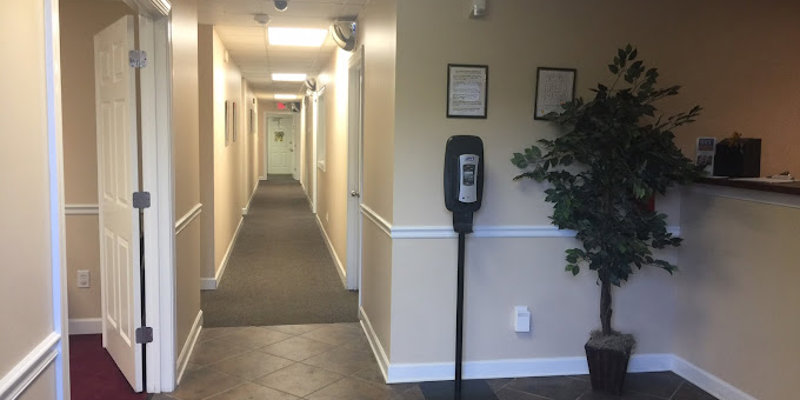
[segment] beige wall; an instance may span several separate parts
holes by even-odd
[[[529,182],[516,183],[510,179],[518,172],[508,160],[513,152],[555,133],[551,125],[531,119],[536,66],[577,67],[579,94],[586,94],[585,86],[601,78],[609,55],[628,37],[642,36],[643,28],[624,23],[631,15],[590,4],[515,1],[494,5],[487,20],[468,20],[462,1],[425,2],[413,0],[398,3],[396,126],[394,138],[394,226],[450,227],[452,215],[445,209],[442,196],[443,148],[448,137],[455,134],[481,135],[485,144],[485,191],[482,209],[475,215],[476,226],[548,225],[551,206],[543,201],[543,186]],[[563,250],[577,244],[570,238],[470,238],[467,260],[467,360],[579,356],[589,331],[597,325],[598,294],[590,273],[574,278],[564,272]],[[454,239],[398,239],[394,240],[392,274],[391,363],[444,362],[452,360],[456,252]],[[637,333],[639,353],[668,352],[674,312],[675,289],[667,274],[657,270],[640,273],[617,296],[616,324],[620,329]],[[489,64],[488,118],[484,120],[452,119],[445,118],[447,63]],[[527,335],[516,334],[511,323],[513,307],[527,305],[532,312],[533,332]],[[676,198],[659,199],[659,208],[672,214],[671,223],[678,223],[679,209]],[[608,26],[630,26],[621,32],[604,29],[603,36],[590,29],[599,21]],[[674,252],[664,255],[674,260]]]
[[[36,400],[57,399],[57,392],[54,383],[56,379],[56,375],[54,366],[50,365],[42,372],[20,396],[18,400]]]
[[[260,164],[260,158],[263,151],[263,143],[260,138],[260,124],[258,102],[248,83],[246,83],[245,101],[246,111],[244,115],[243,129],[247,138],[248,152],[246,163],[248,174],[248,183],[245,187],[248,195],[252,195],[251,191],[258,182],[261,175],[259,168]],[[252,110],[252,127],[250,122],[251,115]],[[249,197],[245,200],[249,201]]]
[[[6,190],[0,198],[0,218],[3,228],[0,232],[0,252],[3,256],[4,276],[0,283],[0,313],[5,321],[0,333],[0,377],[4,377],[54,330],[51,248],[51,225],[58,229],[59,221],[51,221],[48,160],[47,101],[46,94],[44,1],[0,2],[0,52],[15,61],[0,64],[0,92],[5,93],[0,99],[0,134],[10,145],[0,147],[0,179]],[[56,377],[48,367],[22,397],[28,399],[52,397],[55,393]]]
[[[201,189],[203,199],[202,260],[202,278],[214,278],[220,273],[226,253],[232,244],[236,230],[242,220],[243,209],[247,207],[258,179],[259,149],[260,143],[258,117],[254,118],[254,133],[249,132],[249,110],[253,109],[258,116],[258,105],[253,103],[254,96],[234,60],[230,58],[226,61],[226,50],[219,36],[211,25],[199,25],[198,32],[199,58],[200,127]],[[232,125],[226,141],[226,115],[225,106],[226,100],[229,108],[227,118],[232,123],[232,108],[236,104],[235,142]]]
[[[103,2],[75,0],[60,2],[60,17],[63,127],[65,199],[67,205],[98,204],[97,185],[97,163],[94,74],[94,47],[93,38],[96,33],[125,15],[133,13],[123,2]],[[99,235],[97,215],[68,215],[66,223],[69,311],[69,318],[101,318]],[[77,273],[79,269],[89,270],[91,275],[91,288],[77,288]]]
[[[197,7],[196,0],[173,0],[172,23],[173,100],[173,122],[174,138],[173,142],[175,178],[175,219],[181,218],[200,202],[198,79],[198,52]],[[186,344],[192,326],[200,309],[200,267],[201,261],[200,220],[196,219],[176,236],[177,327],[176,331],[177,355]]]
[[[348,120],[349,104],[348,89],[349,75],[348,66],[352,53],[337,48],[328,64],[317,78],[318,84],[325,88],[324,93],[325,121],[317,122],[326,126],[319,131],[325,133],[325,170],[318,169],[318,197],[317,214],[343,267],[347,265],[347,208],[349,196],[348,183]]]
[[[360,34],[359,43],[363,43],[365,50],[364,62],[363,143],[364,160],[362,201],[389,222],[393,222],[393,201],[395,162],[394,142],[395,138],[395,107],[396,65],[402,57],[398,57],[397,40],[397,10],[399,1],[395,0],[372,1],[359,16]]]
[[[215,271],[219,269],[236,229],[242,218],[241,211],[244,200],[241,191],[243,178],[240,169],[240,157],[244,156],[241,121],[236,123],[237,141],[233,141],[233,126],[229,127],[230,133],[226,141],[225,129],[226,123],[225,102],[228,102],[228,119],[233,122],[233,102],[237,105],[237,117],[241,116],[242,109],[241,92],[241,73],[232,59],[224,60],[226,50],[218,35],[214,31],[213,44],[214,78],[214,211],[215,224],[214,231]]]
[[[359,16],[360,43],[364,44],[363,159],[363,174],[362,203],[375,211],[383,218],[391,222],[393,215],[394,154],[395,120],[395,77],[397,54],[397,0],[372,0]],[[363,311],[369,319],[386,355],[391,354],[392,294],[392,240],[368,218],[364,218],[362,226],[362,249],[361,294]]]
[[[800,316],[796,308],[800,301],[797,285],[800,280],[796,253],[797,239],[800,235],[800,199],[794,198],[795,208],[715,196],[716,188],[707,192],[687,191],[684,197],[681,226],[685,242],[679,252],[681,272],[678,276],[677,315],[674,350],[677,355],[759,399],[776,400],[796,397],[794,383],[800,371],[796,358],[800,351],[796,340],[800,335]]]
[[[200,216],[201,222],[201,277],[214,277],[216,272],[215,263],[215,250],[214,241],[215,223],[214,212],[215,208],[214,197],[214,139],[215,129],[214,122],[215,118],[214,111],[214,55],[213,50],[214,36],[213,25],[200,24],[198,28],[198,63],[199,127],[200,131],[199,146],[201,202],[203,206],[203,210]]]
[[[259,99],[257,102],[257,107],[258,111],[257,115],[258,119],[258,148],[257,150],[259,155],[258,162],[258,174],[261,179],[266,178],[267,159],[268,155],[264,147],[266,142],[267,132],[267,123],[265,122],[268,117],[267,114],[273,105],[273,102]]]
[[[476,215],[477,226],[549,225],[551,206],[543,201],[543,185],[510,181],[518,171],[508,161],[512,153],[557,132],[549,123],[532,119],[536,67],[541,66],[577,68],[577,94],[587,96],[589,87],[608,78],[605,67],[616,48],[632,40],[645,60],[661,68],[663,82],[684,84],[682,97],[663,106],[668,110],[681,110],[698,103],[707,108],[699,123],[681,132],[682,143],[730,125],[733,131],[745,120],[775,134],[782,147],[791,149],[797,135],[785,127],[797,125],[798,91],[776,87],[775,81],[796,89],[797,75],[788,73],[800,67],[796,53],[776,50],[775,62],[760,49],[743,53],[740,46],[758,47],[758,43],[770,42],[769,48],[790,48],[799,8],[786,1],[772,8],[719,2],[650,4],[618,0],[613,6],[573,1],[554,2],[517,0],[494,4],[485,20],[468,20],[463,1],[398,1],[394,149],[393,226],[449,227],[452,219],[442,202],[442,156],[446,139],[453,134],[477,134],[485,140],[486,184],[483,207]],[[576,244],[573,239],[545,238],[471,238],[467,258],[467,360],[578,356],[589,330],[597,326],[597,291],[590,274],[572,278],[563,271],[563,250]],[[391,281],[391,363],[445,362],[451,359],[456,253],[453,239],[394,239],[390,274],[382,274]],[[671,352],[675,321],[678,283],[660,270],[645,270],[617,293],[615,321],[618,328],[637,334],[639,353]],[[484,120],[446,119],[446,67],[448,63],[489,64],[488,118]],[[757,89],[746,87],[744,93],[760,93],[774,87],[782,117],[774,117],[772,104],[754,108],[751,95],[732,100],[744,75],[755,80]],[[533,332],[529,335],[515,335],[510,322],[514,305],[527,305],[532,310]],[[670,214],[670,224],[677,226],[681,212],[676,192],[657,201],[660,209]],[[778,76],[755,76],[765,58],[770,58],[767,68]],[[747,21],[741,31],[729,35],[731,21]],[[367,66],[375,54],[366,47]],[[739,101],[757,110],[745,113]],[[367,121],[381,114],[367,110]],[[663,254],[674,261],[676,252]],[[371,266],[365,262],[365,278]],[[374,150],[367,147],[367,160]]]
[[[314,127],[314,103],[312,98],[306,97],[301,105],[303,111],[301,116],[304,117],[305,122],[303,125],[304,131],[302,132],[303,142],[302,146],[304,150],[303,155],[304,165],[302,169],[304,174],[302,181],[309,199],[313,198],[314,189],[313,175],[316,168],[316,163],[314,159],[314,146],[315,146],[313,133]]]

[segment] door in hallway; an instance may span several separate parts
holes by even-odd
[[[268,157],[269,163],[268,174],[293,174],[294,163],[294,129],[292,116],[284,117],[270,117],[269,122],[268,149],[269,153]]]
[[[102,320],[103,345],[135,391],[142,392],[142,347],[136,343],[136,329],[141,326],[140,236],[139,212],[133,205],[133,192],[138,191],[139,179],[136,86],[136,73],[129,63],[129,51],[134,49],[134,17],[126,16],[95,35],[94,43],[97,131],[98,178],[101,266]]]

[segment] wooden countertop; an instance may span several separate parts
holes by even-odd
[[[768,192],[780,193],[794,195],[800,195],[800,181],[796,181],[789,183],[770,183],[738,180],[735,178],[715,178],[703,177],[696,180],[696,182],[709,185],[730,187]]]

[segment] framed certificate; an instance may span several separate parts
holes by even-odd
[[[470,65],[448,64],[447,99],[447,118],[470,118],[487,119],[487,112],[488,72],[488,66],[482,65]]]
[[[544,120],[546,115],[552,112],[559,112],[563,111],[562,104],[574,100],[576,70],[563,68],[549,68],[541,67],[537,69],[537,85],[535,97],[534,114],[534,119],[539,120]]]

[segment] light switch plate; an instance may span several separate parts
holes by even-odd
[[[516,306],[515,311],[514,320],[515,332],[531,332],[531,314],[529,310],[526,306]]]
[[[90,286],[90,271],[88,270],[78,270],[77,273],[77,287],[80,288],[89,288]]]

